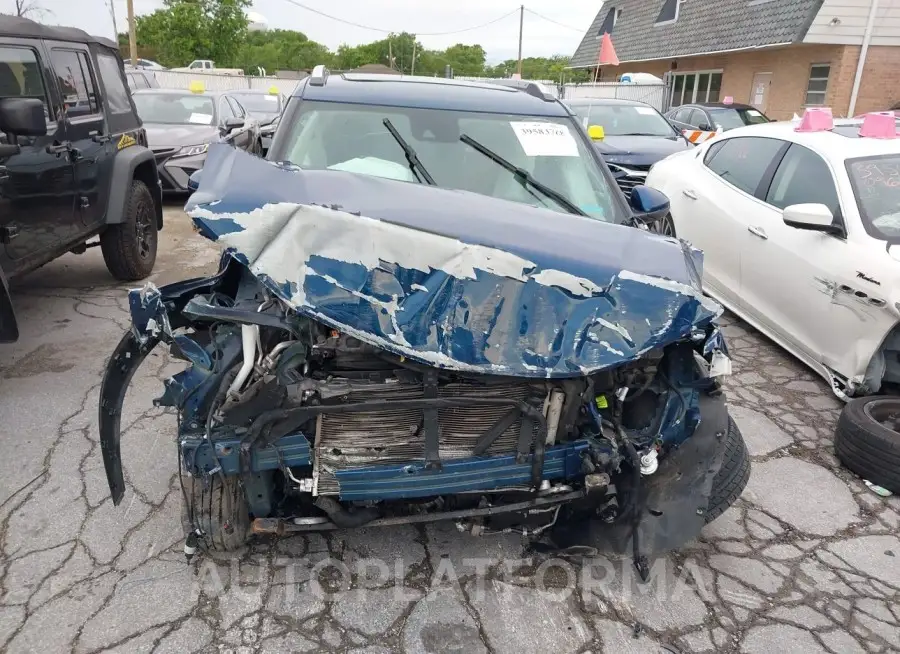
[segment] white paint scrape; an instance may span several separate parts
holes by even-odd
[[[464,243],[459,240],[329,208],[289,203],[268,204],[247,213],[216,213],[203,208],[192,209],[191,216],[213,220],[230,219],[243,229],[219,237],[221,244],[238,249],[247,258],[254,273],[264,273],[276,281],[295,283],[299,291],[295,301],[305,305],[303,289],[310,257],[314,255],[351,264],[359,264],[372,271],[382,262],[425,272],[442,271],[458,279],[475,279],[478,270],[521,281],[532,279],[539,284],[561,288],[579,296],[589,297],[604,290],[592,281],[558,270],[548,269],[532,274],[537,264],[509,252],[485,246]]]

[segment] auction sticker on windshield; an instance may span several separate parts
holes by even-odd
[[[565,125],[545,122],[534,122],[512,121],[510,124],[520,143],[526,155],[530,157],[552,156],[579,157],[576,141]]]
[[[209,114],[203,113],[191,113],[189,120],[190,123],[208,125],[211,123],[213,116]]]

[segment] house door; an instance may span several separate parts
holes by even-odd
[[[768,72],[762,72],[754,75],[750,97],[750,104],[759,111],[765,114],[767,110],[767,105],[769,92],[772,80],[772,73]]]

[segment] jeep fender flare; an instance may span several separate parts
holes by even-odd
[[[1,267],[0,269],[0,343],[10,343],[15,342],[19,339],[19,334],[17,322],[10,294],[7,279]]]
[[[162,193],[155,158],[151,150],[142,146],[134,145],[118,151],[113,162],[113,169],[110,182],[110,190],[106,216],[106,224],[122,224],[125,220],[125,209],[133,180],[138,179],[146,184],[154,199],[158,230],[163,228]]]

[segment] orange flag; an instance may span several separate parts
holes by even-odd
[[[616,53],[610,36],[608,33],[603,33],[598,60],[598,65],[602,65],[619,66],[619,60]]]

